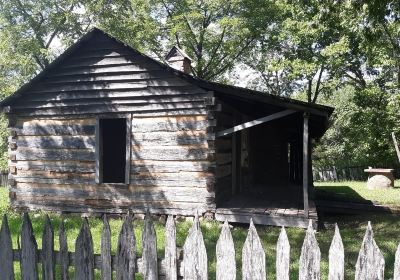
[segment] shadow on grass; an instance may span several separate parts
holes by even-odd
[[[361,203],[366,204],[373,205],[373,202],[370,200],[368,200],[363,197],[351,187],[343,185],[328,185],[326,186],[319,186],[315,188],[316,199],[321,200],[349,202]]]

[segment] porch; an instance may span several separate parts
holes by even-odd
[[[316,224],[318,220],[315,204],[313,200],[309,200],[308,218],[304,210],[304,202],[302,196],[302,186],[298,185],[285,186],[269,187],[268,193],[243,193],[235,195],[225,202],[220,203],[216,210],[215,218],[219,221],[226,221],[234,223],[248,223],[252,217],[254,224],[307,228],[310,218]]]

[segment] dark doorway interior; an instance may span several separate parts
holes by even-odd
[[[102,167],[103,183],[125,183],[125,176],[126,154],[126,119],[120,118],[115,118],[113,119],[101,119],[100,122],[101,139],[102,147]]]

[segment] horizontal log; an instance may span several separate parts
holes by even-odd
[[[116,203],[129,203],[132,201],[139,203],[149,202],[150,203],[154,201],[161,202],[170,202],[174,203],[178,202],[195,203],[206,203],[209,199],[214,198],[214,193],[207,192],[206,189],[182,187],[175,187],[163,188],[163,192],[156,188],[159,191],[154,190],[155,188],[149,188],[139,191],[132,192],[128,189],[115,191],[108,189],[105,190],[99,187],[89,190],[86,188],[68,188],[68,184],[63,186],[33,188],[26,184],[22,187],[19,183],[17,188],[13,188],[12,190],[17,196],[34,196],[40,199],[44,197],[53,197],[57,200],[61,199],[63,200],[70,199],[72,202],[77,199],[81,199],[85,200],[89,199],[101,201],[116,201]]]
[[[132,131],[134,136],[135,133],[142,132],[149,133],[147,132],[172,131],[201,131],[199,130],[205,131],[212,123],[212,121],[197,119],[194,117],[189,117],[185,118],[167,118],[159,119],[161,118],[153,119],[132,119]]]
[[[95,136],[48,136],[44,137],[32,136],[23,136],[17,138],[16,143],[18,147],[32,148],[49,149],[95,149]]]
[[[179,110],[191,110],[187,114],[205,114],[204,106],[204,102],[184,102],[180,103],[171,103],[157,104],[141,105],[137,104],[129,105],[118,105],[108,104],[93,106],[95,105],[83,105],[70,107],[66,107],[42,109],[20,109],[16,108],[11,111],[17,114],[34,116],[39,115],[62,115],[66,114],[75,115],[86,114],[93,113],[91,114],[104,113],[110,112],[108,113],[130,112],[134,112],[139,115],[151,112],[156,112],[158,111],[166,115],[170,111],[174,114],[182,114]]]
[[[18,183],[33,183],[54,184],[84,184],[86,185],[91,184],[95,184],[95,180],[93,179],[81,178],[82,179],[72,178],[64,178],[60,179],[48,178],[26,177],[22,178],[20,177],[16,177],[15,180]]]
[[[51,118],[41,118],[31,117],[27,117],[25,118],[18,118],[16,123],[13,127],[21,128],[28,125],[68,125],[66,126],[75,125],[93,125],[93,127],[96,123],[96,118],[91,117],[89,118],[79,118],[75,117],[74,119],[54,118],[50,117]]]
[[[25,125],[21,127],[12,128],[18,136],[31,136],[48,135],[52,136],[71,135],[95,135],[95,125],[77,125],[73,124],[67,125],[46,125],[34,124],[32,125]]]
[[[15,178],[46,178],[73,179],[94,179],[94,171],[77,173],[71,172],[62,172],[52,171],[32,170],[19,170],[17,176],[16,174]]]
[[[94,66],[89,66],[83,67],[79,66],[77,67],[73,66],[65,67],[61,67],[59,70],[66,74],[77,74],[81,75],[83,74],[94,73],[98,74],[103,73],[128,72],[137,71],[142,71],[142,72],[159,70],[163,68],[157,65],[148,65],[144,66],[136,64],[130,63],[122,63],[120,64],[113,64]]]
[[[175,187],[184,186],[200,188],[207,188],[209,184],[213,184],[213,179],[195,178],[183,180],[184,179],[175,179],[177,180],[169,179],[140,179],[132,178],[131,176],[130,183],[131,185],[142,186],[146,186],[153,187],[151,186],[170,187]]]
[[[62,92],[62,91],[46,93],[42,93],[39,95],[26,95],[26,101],[58,101],[78,99],[108,98],[154,98],[157,96],[163,97],[188,95],[191,96],[199,95],[204,96],[208,96],[208,93],[201,89],[194,86],[182,86],[180,87],[164,87],[160,88],[156,87],[149,87],[145,89],[134,89],[127,91],[119,90],[107,91],[99,90],[87,92],[80,91],[68,92]]]
[[[152,172],[148,171],[144,171],[142,172],[131,172],[132,177],[136,179],[146,179],[159,180],[157,179],[164,180],[191,180],[191,179],[195,180],[201,178],[201,179],[208,178],[212,178],[213,174],[209,172],[199,171],[200,172],[192,171],[183,171],[177,172],[179,171],[167,172],[154,171]]]
[[[170,206],[145,205],[143,206],[137,205],[102,207],[91,207],[87,205],[68,205],[62,202],[61,203],[53,202],[52,201],[43,203],[32,201],[12,201],[11,203],[13,208],[19,209],[23,211],[30,210],[34,210],[49,211],[53,212],[58,211],[72,213],[97,213],[101,214],[105,213],[114,214],[126,214],[128,211],[134,214],[144,214],[147,210],[152,214],[182,215],[187,216],[193,215],[196,210],[200,215],[208,211],[215,211],[215,205],[191,204],[191,208],[182,208],[182,204],[176,207]]]
[[[19,170],[30,170],[45,171],[68,172],[80,173],[93,172],[95,171],[95,162],[65,161],[18,161],[16,164],[16,168]]]
[[[140,63],[146,65],[147,60],[142,56],[136,55],[137,56],[131,55],[116,55],[111,56],[99,57],[71,57],[67,62],[63,63],[61,68],[80,67],[104,66],[110,65],[123,64],[136,64]]]
[[[132,142],[139,144],[143,146],[147,145],[162,146],[192,145],[207,145],[209,136],[205,132],[201,131],[194,131],[186,132],[188,131],[178,132],[153,132],[139,133],[133,130],[132,137]]]
[[[127,104],[140,106],[141,105],[158,104],[162,104],[167,103],[167,104],[187,102],[204,102],[204,96],[200,95],[177,95],[173,96],[164,96],[144,98],[135,98],[123,99],[119,97],[94,98],[90,98],[86,97],[81,99],[68,99],[52,101],[34,101],[30,100],[18,102],[18,104],[14,105],[13,108],[21,109],[22,108],[46,108],[75,106],[86,105],[102,105],[106,104],[115,105],[122,105]]]
[[[175,76],[171,73],[162,70],[156,71],[142,71],[120,72],[115,72],[111,74],[105,73],[95,74],[97,73],[89,73],[81,75],[77,74],[70,74],[62,72],[57,73],[50,75],[43,79],[43,82],[55,83],[60,82],[65,82],[88,81],[113,81],[136,80],[144,80],[158,78],[170,78]]]
[[[185,146],[169,147],[171,146],[161,147],[144,147],[139,150],[138,151],[137,146],[133,146],[132,151],[131,160],[164,160],[168,161],[185,160],[183,161],[192,160],[206,160],[210,158],[209,154],[211,151],[207,148]]]
[[[198,207],[202,207],[206,208],[210,207],[204,202],[198,203],[190,201],[188,202],[172,202],[164,200],[160,201],[155,200],[147,201],[136,201],[128,199],[123,199],[119,200],[113,199],[99,199],[102,203],[97,204],[95,201],[98,199],[94,198],[70,198],[55,196],[50,196],[30,195],[18,194],[14,203],[22,205],[27,203],[40,205],[47,206],[58,206],[62,208],[70,206],[78,208],[81,207],[91,207],[103,209],[112,208],[126,207],[161,208],[190,209],[194,210]]]
[[[178,172],[182,171],[187,172],[209,171],[214,169],[216,166],[207,161],[149,161],[135,160],[131,162],[131,172]]]
[[[137,81],[135,82],[110,82],[97,84],[95,83],[62,84],[45,84],[38,86],[28,92],[31,94],[36,93],[57,92],[82,91],[91,91],[100,90],[104,91],[109,90],[122,90],[139,89],[143,89],[147,88],[147,81]]]
[[[95,161],[95,155],[93,150],[87,150],[79,149],[81,150],[63,149],[57,149],[53,150],[45,149],[36,149],[23,148],[16,150],[16,160],[53,160],[60,161],[65,160],[88,161]]]

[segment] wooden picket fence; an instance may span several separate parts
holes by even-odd
[[[116,255],[111,255],[111,231],[107,218],[103,217],[103,230],[101,238],[101,255],[95,255],[93,251],[93,242],[87,219],[84,219],[75,244],[75,252],[69,252],[67,244],[67,240],[63,222],[60,223],[59,234],[60,251],[54,251],[54,233],[49,217],[46,221],[42,238],[42,249],[38,250],[30,219],[28,214],[24,214],[20,240],[20,249],[13,249],[11,236],[6,215],[4,216],[0,232],[0,279],[14,279],[14,269],[13,262],[20,262],[22,280],[37,279],[39,275],[38,264],[42,265],[42,280],[55,279],[55,268],[57,263],[60,267],[61,279],[68,279],[68,266],[75,266],[75,279],[80,280],[84,279],[91,280],[95,278],[95,268],[101,271],[101,279],[112,279],[113,271],[116,271],[116,279],[135,279],[135,272],[140,272],[147,280],[165,279],[169,280],[184,279],[208,280],[207,259],[207,253],[197,215],[185,241],[183,249],[183,259],[178,258],[176,243],[176,230],[173,216],[168,217],[165,229],[166,233],[166,243],[164,259],[157,259],[156,233],[149,214],[146,215],[142,239],[143,246],[141,259],[136,257],[136,242],[133,230],[131,215],[127,215],[120,230]],[[371,224],[369,222],[367,228],[358,257],[355,276],[355,280],[383,280],[385,263],[383,256],[374,240]],[[242,279],[247,280],[266,279],[266,259],[264,250],[254,224],[250,220],[250,225],[242,252]],[[228,223],[224,222],[216,248],[216,280],[231,280],[236,279],[236,265],[234,244]],[[299,264],[299,280],[315,280],[320,279],[320,261],[321,255],[311,221],[303,243]],[[329,252],[329,280],[344,280],[344,248],[337,225]],[[289,280],[290,246],[285,230],[283,226],[277,242],[276,257],[276,279],[283,280]],[[396,251],[395,262],[394,280],[400,280],[400,245]]]

